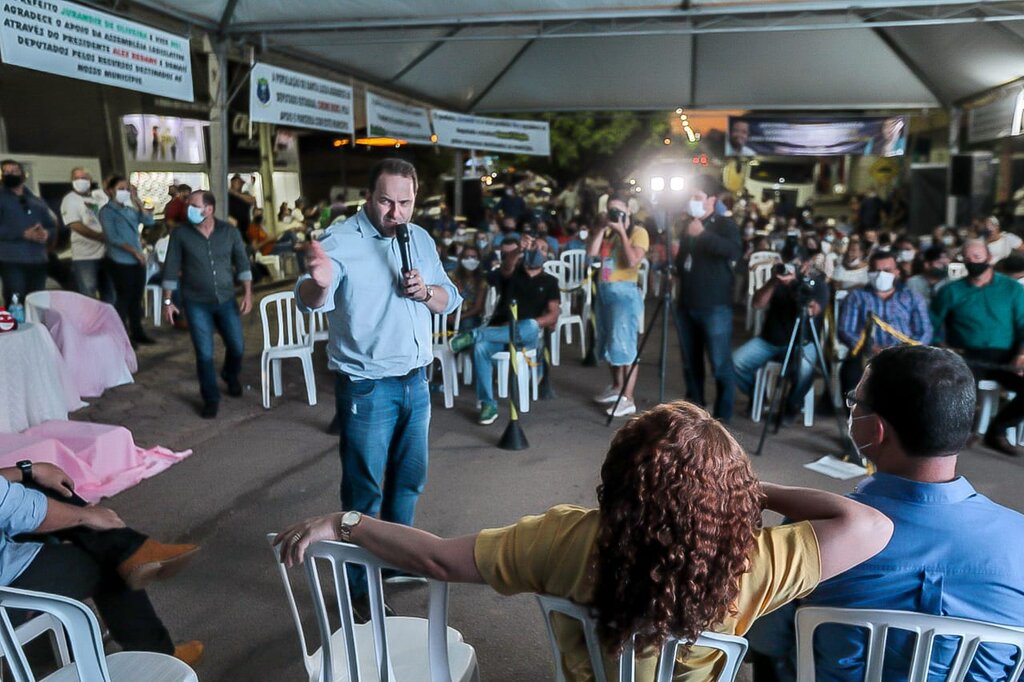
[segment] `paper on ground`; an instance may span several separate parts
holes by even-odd
[[[867,470],[859,465],[849,462],[842,461],[831,455],[826,455],[818,460],[804,465],[806,468],[836,479],[845,480],[867,475]]]

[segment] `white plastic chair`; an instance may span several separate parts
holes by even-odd
[[[556,682],[566,682],[559,662],[561,655],[552,625],[551,614],[558,613],[580,622],[584,632],[584,636],[596,682],[608,682],[601,646],[597,631],[597,624],[590,609],[565,599],[546,595],[537,595],[547,628],[550,642],[556,663]],[[739,670],[748,647],[747,641],[742,637],[704,631],[693,645],[720,650],[725,654],[725,663],[717,682],[733,682]],[[654,682],[672,682],[675,667],[677,648],[683,641],[670,637],[662,646]],[[618,662],[618,678],[620,682],[634,682],[635,654],[634,645],[630,640]]]
[[[796,613],[797,647],[797,682],[813,682],[815,678],[813,639],[815,628],[826,623],[843,624],[865,629],[869,633],[865,679],[872,682],[882,680],[887,634],[890,628],[915,633],[912,658],[908,670],[907,682],[927,682],[933,643],[936,637],[956,637],[962,639],[946,679],[951,680],[964,680],[981,643],[1016,646],[1015,665],[1012,674],[1004,679],[1008,682],[1016,682],[1024,669],[1024,630],[1016,628],[960,618],[891,610],[869,610],[826,607],[801,607]]]
[[[572,310],[573,295],[579,288],[579,284],[574,285],[570,270],[570,265],[563,261],[549,261],[545,266],[545,271],[557,278],[560,294],[560,313],[554,330],[551,336],[551,366],[560,366],[560,357],[562,330],[565,329],[565,339],[567,344],[573,344],[573,326],[578,326],[580,339],[581,357],[586,357],[586,338],[584,317],[580,314],[574,314]]]
[[[537,353],[536,349],[517,350],[518,367],[516,373],[519,403],[519,412],[524,413],[529,412],[531,396],[534,401],[538,400],[539,394],[539,364],[536,357]],[[509,385],[508,381],[510,356],[508,351],[498,351],[491,356],[497,373],[497,397],[502,398],[507,398],[509,394]]]
[[[748,268],[751,270],[760,265],[767,264],[773,265],[776,263],[781,262],[781,255],[775,251],[756,251],[751,254],[747,262]]]
[[[384,617],[382,569],[391,567],[366,550],[356,546],[339,542],[316,542],[307,551],[305,566],[321,637],[321,647],[310,651],[286,569],[280,561],[278,551],[273,549],[276,564],[285,589],[289,607],[299,638],[309,682],[360,682],[364,680],[387,680],[395,682],[478,682],[479,672],[474,648],[463,641],[462,634],[447,625],[448,607],[448,584],[429,580],[430,597],[428,619],[400,616]],[[371,618],[366,624],[355,624],[351,606],[346,563],[366,567]],[[329,613],[317,565],[317,559],[330,563],[336,597],[331,609],[337,613]],[[339,630],[332,630],[329,615],[341,623]],[[271,544],[276,534],[270,533],[266,537]]]
[[[151,316],[155,328],[161,326],[162,320],[162,286],[157,284],[148,284],[145,288],[145,294],[144,298],[145,308],[145,316]]]
[[[0,586],[0,646],[11,670],[15,682],[67,682],[82,680],[89,682],[137,682],[144,680],[166,682],[199,682],[196,673],[185,663],[169,655],[150,652],[120,652],[105,656],[102,637],[96,617],[89,608],[80,602],[61,596]],[[22,649],[24,631],[12,627],[7,609],[24,610],[49,614],[52,620],[48,623],[31,621],[25,625],[45,631],[58,623],[70,643],[75,662],[64,666],[41,680],[34,676]],[[67,656],[66,646],[62,655]]]
[[[646,327],[645,302],[648,294],[650,273],[650,262],[644,257],[638,266],[638,286],[640,290],[641,298],[641,303],[639,321],[639,327],[641,334]]]
[[[481,326],[486,326],[493,316],[497,306],[498,298],[498,292],[496,287],[488,286]]]
[[[459,395],[459,387],[456,354],[452,351],[448,325],[448,315],[441,313],[431,314],[432,326],[432,347],[433,357],[440,362],[442,377],[445,408],[451,409],[454,404],[454,396]],[[462,304],[455,311],[454,329],[458,329],[461,319]],[[433,370],[433,362],[430,367],[431,377]]]
[[[751,404],[751,421],[760,423],[766,404],[766,399],[770,400],[775,390],[776,384],[781,373],[782,366],[781,362],[771,361],[756,371]],[[804,398],[803,415],[804,427],[812,427],[814,422],[814,405],[815,397],[813,383]],[[799,357],[802,362],[802,352]]]
[[[565,274],[566,280],[566,289],[575,289],[581,286],[587,274],[588,262],[586,250],[582,249],[574,249],[565,251],[560,255],[559,260],[567,266],[567,270]]]
[[[966,266],[964,263],[956,262],[951,262],[948,267],[948,271],[947,273],[949,281],[952,281],[966,277],[967,273]]]
[[[752,303],[755,292],[765,285],[771,277],[771,274],[774,264],[770,263],[765,263],[756,266],[750,272],[750,281],[748,289],[747,306],[748,315],[747,318],[747,330],[751,330],[754,337],[759,336],[762,328],[765,314],[765,310],[761,309],[754,309]]]
[[[834,344],[830,380],[833,392],[832,400],[834,405],[843,405],[843,399],[840,376],[842,361],[849,355],[850,349],[840,341],[837,333]],[[849,294],[849,290],[835,290],[832,307],[832,315],[833,323],[838,331],[839,325],[839,317],[842,303]]]
[[[258,252],[255,256],[255,262],[264,265],[270,273],[271,280],[276,281],[283,278],[281,259],[278,255],[264,255]]]
[[[277,397],[282,396],[281,360],[288,358],[298,358],[302,364],[308,402],[312,406],[317,404],[316,389],[312,358],[312,343],[306,333],[304,316],[297,310],[294,292],[281,292],[266,296],[260,303],[260,310],[263,338],[263,351],[261,357],[261,374],[263,407],[269,410],[271,398],[271,378],[273,382],[273,394]],[[276,333],[272,334],[271,327],[272,323],[276,323]],[[274,310],[273,321],[270,314],[271,306]]]

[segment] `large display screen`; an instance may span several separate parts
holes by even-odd
[[[903,116],[839,119],[786,118],[744,116],[729,118],[725,146],[725,156],[775,155],[780,156],[825,156],[848,155],[902,156],[906,152],[907,136],[907,117]]]

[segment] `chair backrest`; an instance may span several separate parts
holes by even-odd
[[[650,268],[650,262],[645,258],[640,261],[638,268],[638,285],[640,289],[642,301],[646,299],[648,291]]]
[[[346,565],[362,566],[366,571],[371,618],[367,625],[372,629],[377,676],[374,680],[395,680],[390,657],[391,646],[384,620],[384,610],[382,569],[398,569],[382,561],[365,549],[343,542],[323,541],[312,544],[307,551],[305,566],[323,644],[321,659],[321,680],[338,680],[338,672],[334,670],[334,662],[344,659],[333,650],[338,643],[331,628],[328,608],[316,561],[326,561],[330,565],[336,594],[334,606],[340,621],[349,682],[362,682],[356,648],[354,617],[352,611]],[[447,640],[448,596],[448,583],[430,580],[429,586],[428,629],[428,652],[429,682],[451,682]],[[308,649],[287,574],[274,550],[305,656]],[[274,534],[268,534],[268,540],[273,541]],[[310,664],[307,657],[307,672]]]
[[[449,315],[442,313],[434,313],[431,315],[432,333],[432,344],[434,348],[450,346],[451,339],[455,331],[459,329],[461,322],[461,316],[462,304],[461,302],[454,312],[453,325],[449,331]]]
[[[566,317],[571,314],[573,291],[574,287],[570,280],[570,266],[565,262],[561,260],[555,260],[553,261],[547,261],[544,265],[544,271],[557,279],[560,293],[560,317]]]
[[[558,613],[580,622],[583,629],[585,640],[596,682],[607,682],[601,645],[597,633],[597,624],[589,608],[565,599],[546,595],[537,595],[547,628],[552,649],[556,662],[556,682],[565,682],[559,661],[561,656],[551,619],[551,613]],[[748,647],[747,641],[741,637],[717,633],[706,632],[696,639],[695,645],[720,650],[725,654],[725,664],[717,682],[733,682],[739,670]],[[655,682],[671,682],[674,674],[677,648],[683,641],[670,637],[661,648]],[[635,653],[634,646],[630,641],[619,660],[619,682],[634,682]]]
[[[771,276],[774,263],[762,263],[752,268],[750,276],[751,287],[749,292],[751,295],[767,283]]]
[[[966,266],[964,263],[956,262],[950,262],[948,269],[948,279],[951,281],[966,277],[967,273]]]
[[[92,611],[82,603],[65,597],[7,587],[0,587],[0,646],[11,670],[15,682],[32,682],[36,681],[22,649],[22,641],[18,631],[13,627],[7,609],[13,609],[38,612],[50,615],[60,623],[69,640],[77,668],[79,679],[91,682],[110,682],[99,625]]]
[[[25,317],[27,322],[42,322],[44,318],[44,311],[50,308],[50,293],[47,291],[36,291],[28,294],[22,302],[25,310]]]
[[[560,257],[561,262],[565,263],[568,268],[566,275],[566,289],[574,289],[580,286],[585,278],[588,265],[586,249],[570,249],[562,253]]]
[[[271,294],[263,298],[260,304],[260,310],[263,338],[263,350],[308,344],[306,333],[304,316],[297,309],[294,292],[289,291]],[[273,315],[269,314],[271,308],[275,309]],[[271,324],[275,325],[273,333]]]
[[[493,316],[496,309],[499,296],[497,288],[493,286],[488,286],[487,291],[483,316],[482,321],[482,326],[486,326],[487,324]]]
[[[1001,644],[1016,647],[1014,670],[1006,682],[1016,682],[1024,671],[1024,630],[973,620],[901,611],[849,609],[829,607],[804,607],[797,610],[796,617],[797,643],[797,682],[813,682],[815,678],[815,665],[813,645],[814,631],[820,624],[831,623],[849,625],[867,630],[869,639],[865,664],[865,680],[883,680],[883,665],[885,660],[886,638],[890,628],[916,634],[909,670],[906,678],[907,682],[927,682],[933,645],[936,637],[953,637],[961,640],[946,679],[959,681],[964,679],[972,664],[981,644]]]
[[[768,264],[774,264],[781,261],[781,256],[778,252],[772,251],[758,251],[752,253],[748,259],[748,268],[752,269],[759,265]]]
[[[308,319],[308,339],[311,346],[318,342],[327,341],[329,337],[328,320],[326,312],[309,312]]]
[[[561,282],[563,270],[567,267],[566,264],[559,260],[549,260],[544,263],[543,268],[544,272],[557,278]]]

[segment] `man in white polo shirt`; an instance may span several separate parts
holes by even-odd
[[[106,240],[98,218],[99,209],[106,203],[108,197],[101,191],[93,191],[91,174],[83,167],[75,167],[71,173],[72,191],[63,198],[61,208],[63,222],[71,231],[72,268],[76,287],[79,293],[94,298],[99,294],[102,301],[113,304],[115,297],[113,284],[105,268]]]

